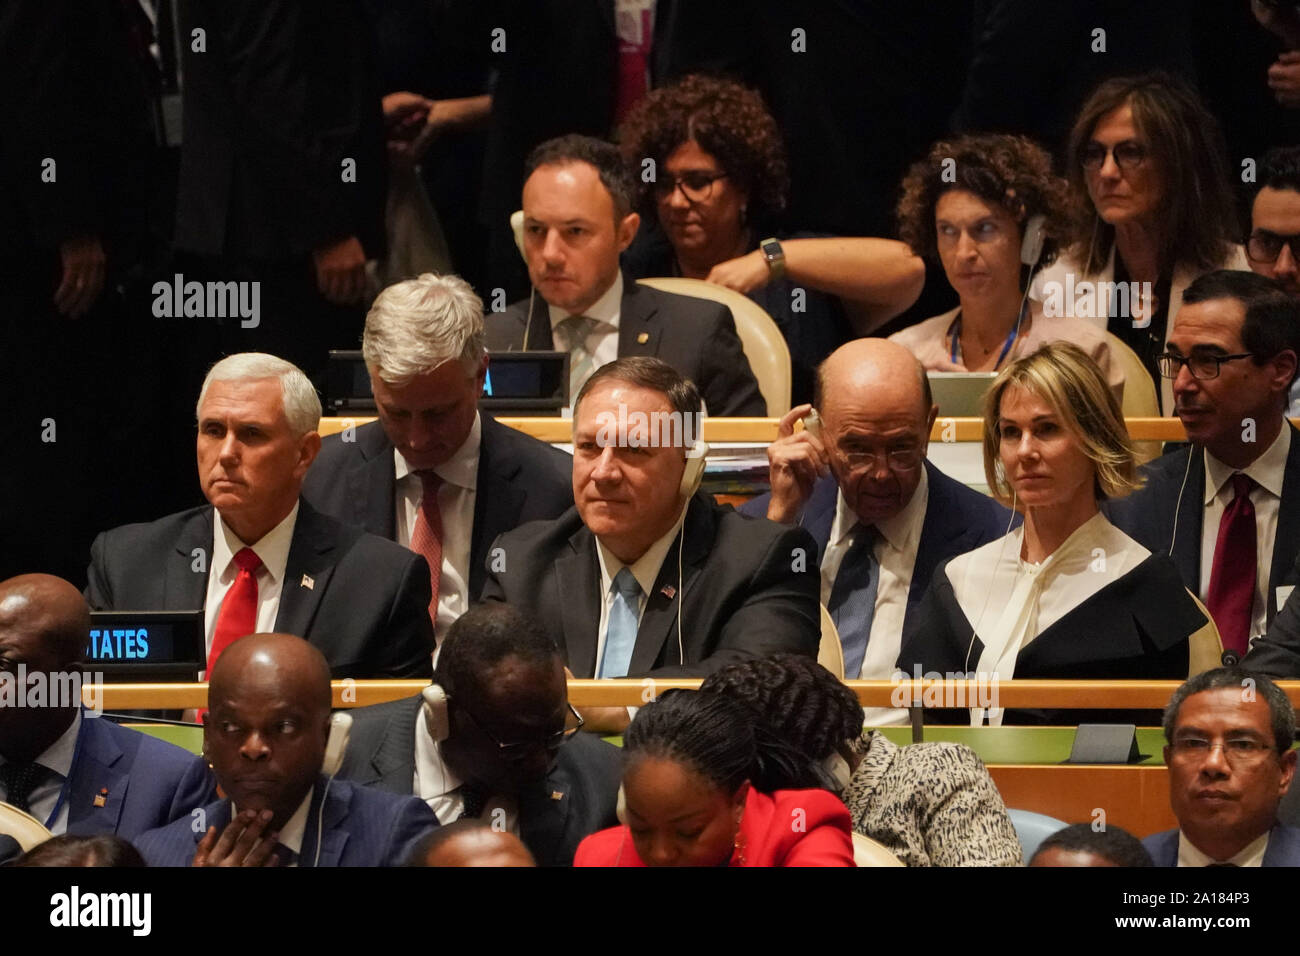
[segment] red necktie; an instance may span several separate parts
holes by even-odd
[[[442,558],[442,541],[443,529],[437,496],[442,480],[433,470],[416,471],[422,483],[422,498],[411,537],[410,550],[425,556],[430,572],[432,597],[429,607],[430,616],[436,625]]]
[[[236,578],[221,604],[207,663],[207,673],[210,678],[214,664],[229,645],[239,638],[255,632],[256,626],[258,596],[257,573],[262,566],[261,560],[251,548],[245,547],[235,554],[233,559],[239,570]]]
[[[1235,496],[1223,512],[1219,527],[1206,599],[1206,604],[1218,628],[1225,650],[1234,650],[1243,657],[1248,647],[1256,587],[1257,565],[1255,509],[1248,495],[1255,482],[1247,475],[1236,473],[1231,476]]]
[[[641,8],[631,4],[629,9],[616,12],[618,37],[617,41],[619,61],[615,100],[615,124],[620,123],[647,92],[647,71],[652,42],[652,12],[648,4]]]

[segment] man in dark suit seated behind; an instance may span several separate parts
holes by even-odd
[[[1295,714],[1287,695],[1268,678],[1243,668],[1227,667],[1204,672],[1186,681],[1174,694],[1164,714],[1165,761],[1169,768],[1170,802],[1180,828],[1155,834],[1142,841],[1157,867],[1225,866],[1300,866],[1300,831],[1278,822],[1278,807],[1295,774]]]
[[[1224,650],[1245,658],[1250,642],[1267,631],[1297,580],[1293,570],[1300,533],[1300,434],[1284,417],[1300,354],[1300,304],[1273,281],[1249,272],[1221,270],[1202,275],[1188,286],[1170,334],[1161,373],[1172,378],[1176,411],[1192,444],[1143,465],[1144,487],[1127,497],[1106,503],[1102,510],[1115,525],[1152,552],[1170,554],[1188,589],[1201,597],[1219,629]]]
[[[564,666],[558,646],[527,617],[508,605],[493,603],[473,607],[455,622],[443,641],[433,686],[418,696],[354,710],[350,747],[339,775],[356,782],[422,798],[444,824],[466,818],[483,820],[519,836],[541,866],[568,866],[582,838],[616,822],[615,805],[622,772],[619,750],[589,734],[577,732],[582,722],[568,703]]]
[[[1012,514],[988,496],[972,490],[941,473],[925,457],[936,412],[924,368],[906,348],[882,339],[858,339],[835,350],[818,369],[815,402],[822,424],[794,433],[794,422],[811,414],[812,406],[796,406],[780,423],[778,437],[769,447],[771,493],[747,502],[740,511],[809,530],[816,542],[821,574],[821,599],[835,621],[844,650],[846,678],[886,680],[893,676],[901,645],[915,623],[913,614],[938,564],[1006,534]],[[868,712],[869,725],[905,721],[905,710],[878,707]]]
[[[213,668],[208,693],[209,716],[204,728],[204,758],[210,762],[223,798],[172,824],[143,834],[134,842],[149,866],[402,866],[422,837],[438,823],[426,806],[412,797],[402,797],[327,776],[322,770],[331,726],[330,669],[320,652],[302,639],[286,634],[251,634],[234,642]]]
[[[532,522],[502,536],[493,547],[484,599],[508,601],[534,620],[562,648],[569,667],[577,677],[701,677],[740,657],[788,652],[816,655],[819,631],[815,545],[806,531],[748,518],[717,505],[709,494],[695,494],[703,469],[702,448],[690,447],[699,430],[700,397],[693,384],[658,359],[637,356],[619,359],[595,372],[580,392],[574,420],[574,485],[576,508],[552,522]]]
[[[486,317],[488,344],[494,350],[555,348],[571,352],[570,397],[575,396],[595,368],[623,356],[656,356],[697,384],[711,415],[718,416],[763,416],[767,409],[741,344],[730,309],[713,301],[667,293],[623,280],[618,255],[631,244],[641,220],[632,210],[633,188],[629,174],[615,146],[590,137],[571,135],[541,143],[528,158],[523,194],[524,250],[534,291],[528,300]]]
[[[129,840],[143,832],[189,816],[190,810],[212,798],[212,786],[202,762],[179,747],[115,724],[81,706],[80,686],[85,675],[81,661],[89,641],[90,619],[86,603],[73,585],[54,576],[31,574],[0,581],[0,661],[4,662],[0,677],[9,682],[41,674],[48,694],[42,706],[22,706],[16,699],[0,704],[0,800],[33,815],[55,835],[115,834]],[[69,699],[61,699],[61,690],[69,690]]]
[[[362,346],[380,421],[325,438],[303,484],[303,497],[325,513],[421,553],[432,565],[436,633],[440,640],[452,622],[482,595],[488,548],[498,535],[526,521],[556,517],[572,505],[570,457],[545,443],[500,424],[477,408],[487,369],[481,300],[459,277],[427,274],[389,286],[379,295],[367,316]]]
[[[302,636],[323,651],[335,678],[427,677],[431,672],[430,579],[426,560],[397,545],[321,514],[300,498],[303,478],[320,449],[320,401],[308,378],[294,365],[264,353],[242,353],[222,359],[209,372],[199,396],[197,450],[199,479],[210,504],[144,524],[126,525],[99,535],[92,546],[86,597],[94,609],[205,610],[208,670],[230,641],[252,632],[277,630]]]

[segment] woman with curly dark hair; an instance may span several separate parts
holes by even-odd
[[[1225,149],[1216,119],[1184,80],[1159,72],[1135,77],[1117,77],[1101,83],[1083,105],[1073,127],[1067,149],[1067,173],[1078,214],[1069,248],[1053,268],[1042,272],[1032,294],[1042,299],[1049,314],[1072,315],[1111,331],[1134,350],[1152,376],[1165,415],[1173,410],[1172,383],[1160,376],[1157,364],[1182,301],[1183,290],[1199,275],[1221,268],[1245,270],[1250,266],[1237,242],[1240,232],[1229,183]]]
[[[652,91],[629,115],[620,130],[620,146],[643,189],[639,205],[643,217],[649,225],[624,256],[624,267],[632,277],[679,276],[708,280],[750,296],[777,321],[789,346],[793,365],[793,402],[797,404],[811,400],[814,367],[845,340],[867,334],[911,305],[919,295],[924,277],[923,265],[900,243],[887,239],[814,236],[782,229],[789,181],[781,134],[758,93],[729,80],[690,75],[675,84]]]
[[[1123,390],[1123,373],[1118,362],[1111,362],[1109,345],[1103,331],[1077,319],[1045,317],[1040,303],[1026,297],[1031,269],[1054,258],[1061,240],[1070,228],[1070,209],[1066,184],[1052,173],[1049,154],[1025,137],[984,133],[936,143],[924,159],[913,165],[903,183],[903,193],[898,208],[900,235],[917,254],[939,260],[960,301],[957,308],[894,334],[891,339],[909,348],[929,371],[998,371],[1050,341],[1069,340],[1082,347],[1099,366],[1118,395]]]

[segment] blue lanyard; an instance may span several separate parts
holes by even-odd
[[[1016,338],[1021,325],[1027,317],[1028,305],[1027,300],[1022,306],[1018,319],[1009,332],[1007,338],[995,364],[995,371],[1001,364],[1006,357]],[[948,330],[951,341],[951,360],[953,364],[959,364],[960,356],[960,346],[961,314],[960,309]]]

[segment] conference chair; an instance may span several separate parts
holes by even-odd
[[[843,650],[836,625],[825,605],[820,605],[820,639],[817,661],[840,681],[844,680],[844,665]]]
[[[1108,330],[1105,334],[1112,362],[1117,362],[1124,375],[1124,386],[1122,404],[1122,413],[1125,418],[1146,417],[1161,417],[1159,400],[1154,381],[1134,350]],[[1158,441],[1143,441],[1133,443],[1137,464],[1142,464],[1160,456],[1163,444]]]
[[[906,865],[883,845],[871,838],[857,832],[853,832],[852,836],[855,864],[859,867],[902,867]]]
[[[10,836],[17,841],[25,852],[51,838],[53,834],[31,815],[7,803],[0,802],[0,833]]]
[[[1025,810],[1008,808],[1008,813],[1021,846],[1024,863],[1028,863],[1040,845],[1046,838],[1067,827],[1067,823],[1047,815]]]

